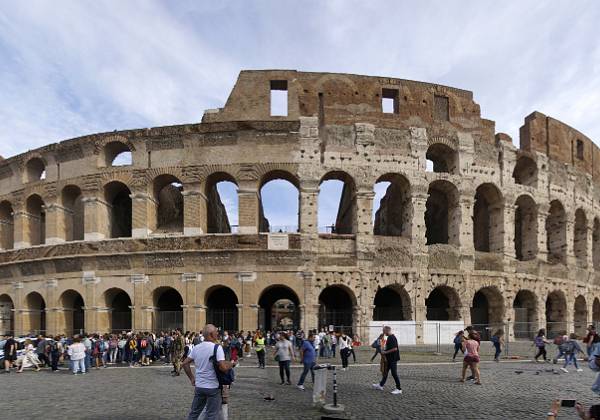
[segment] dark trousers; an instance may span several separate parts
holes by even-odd
[[[332,350],[332,354],[334,358],[336,354],[336,345],[334,344],[332,344],[331,348]]]
[[[287,382],[290,382],[290,361],[289,360],[285,361],[279,361],[279,372],[282,384],[284,381],[284,372],[287,379]]]
[[[351,348],[350,350],[350,354],[351,354],[353,358],[353,362],[356,363],[356,357],[355,353],[354,348]]]
[[[494,359],[498,359],[501,352],[500,343],[493,343],[493,344],[495,348],[495,352]]]
[[[303,364],[304,368],[302,373],[298,382],[298,385],[303,385],[307,375],[310,370],[313,385],[314,383],[314,366],[317,364],[314,362],[311,363],[305,363]]]
[[[455,359],[459,351],[462,351],[460,343],[455,343],[454,346],[454,352],[453,359]]]
[[[386,369],[384,373],[383,374],[380,384],[383,387],[387,380],[390,370],[395,383],[397,389],[401,389],[400,381],[397,372],[397,365],[398,361],[394,360],[394,361],[387,360]]]
[[[340,351],[340,354],[342,362],[342,366],[343,368],[347,368],[348,364],[348,360],[349,354],[350,353],[349,349],[345,348]]]
[[[265,350],[261,350],[263,351],[257,351],[256,353],[258,358],[259,366],[260,367],[265,367]]]
[[[535,361],[536,360],[541,356],[542,356],[544,360],[547,360],[547,353],[544,345],[543,347],[538,347],[538,351],[535,357]]]
[[[53,351],[50,353],[51,359],[51,367],[52,371],[54,371],[58,370],[59,354],[59,352],[57,351]]]
[[[380,355],[380,349],[378,348],[376,348],[375,352],[371,358],[371,362],[376,358],[379,353]]]
[[[43,367],[47,365],[49,365],[49,361],[45,353],[37,353],[37,356],[41,363],[40,362],[41,367]]]

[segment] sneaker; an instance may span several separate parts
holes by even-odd
[[[393,389],[395,390],[391,391],[391,394],[396,395],[400,395],[402,394],[402,390],[400,389]]]
[[[578,367],[577,372],[583,372],[583,369],[579,368]]]
[[[378,383],[374,383],[373,385],[372,383],[372,386],[374,389],[382,391],[384,388],[380,385]]]
[[[560,370],[566,373],[568,373],[568,370],[566,368],[562,367],[561,366]]]
[[[306,388],[302,385],[297,385],[297,388],[304,391],[305,389]]]

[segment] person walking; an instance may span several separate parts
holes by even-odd
[[[587,333],[585,337],[584,337],[582,341],[585,345],[586,343],[586,349],[587,355],[589,358],[592,354],[592,351],[595,340],[598,335],[596,331],[596,329],[594,325],[589,325],[587,329]]]
[[[541,356],[545,362],[550,362],[547,358],[547,354],[545,346],[548,342],[545,336],[545,330],[540,328],[537,335],[534,340],[534,344],[537,349],[537,352],[534,358],[537,363],[540,356]]]
[[[351,342],[350,348],[350,352],[353,358],[353,363],[357,363],[355,351],[354,349],[359,347],[361,346],[361,342],[358,335],[355,334]]]
[[[119,348],[119,342],[115,334],[110,335],[109,344],[109,363],[111,364],[115,364],[117,360],[117,356]]]
[[[260,331],[258,331],[254,340],[255,345],[255,349],[258,360],[258,367],[264,369],[265,369],[265,339]]]
[[[498,329],[494,334],[491,339],[493,345],[495,350],[494,359],[495,362],[499,362],[499,357],[502,351],[502,350],[504,343],[504,339],[503,337],[504,333],[502,329]]]
[[[31,341],[29,339],[25,341],[25,352],[24,356],[21,361],[19,369],[18,368],[17,373],[22,373],[25,367],[29,367],[34,366],[36,371],[40,371],[40,362],[36,354],[35,349]]]
[[[171,354],[173,366],[174,368],[172,372],[174,376],[179,376],[181,368],[181,362],[183,354],[185,347],[185,340],[180,329],[175,329],[175,336],[172,343],[172,349]]]
[[[80,337],[77,336],[73,338],[73,342],[68,348],[68,354],[70,358],[71,362],[72,370],[73,374],[77,374],[79,370],[82,374],[86,374],[86,365],[85,360],[87,351],[85,345],[81,341]]]
[[[349,337],[343,334],[336,337],[336,341],[339,349],[339,353],[342,361],[342,371],[346,371],[348,367],[348,359],[350,355],[350,351],[349,347],[350,345],[350,341]]]
[[[278,361],[281,384],[291,385],[290,374],[290,364],[294,357],[294,352],[293,347],[291,343],[287,338],[287,334],[282,332],[279,336],[279,340],[275,346],[274,356],[276,361]],[[284,373],[287,380],[284,382]]]
[[[479,365],[480,360],[479,353],[480,343],[473,334],[469,334],[467,338],[463,343],[462,346],[464,354],[461,379],[460,382],[465,382],[467,368],[470,368],[473,377],[476,385],[481,385]]]
[[[462,344],[464,340],[464,332],[465,331],[461,330],[455,334],[454,340],[453,338],[454,348],[454,352],[452,360],[454,362],[459,351],[462,351]]]
[[[370,360],[371,362],[375,359],[378,354],[381,354],[381,343],[384,336],[383,334],[380,334],[378,338],[371,344],[371,347],[375,349],[375,353],[373,355]]]
[[[60,336],[55,336],[53,340],[51,340],[48,346],[52,372],[58,372],[58,364],[61,354],[63,350],[62,345],[60,341]]]
[[[577,341],[577,336],[574,332],[569,337],[565,337],[565,360],[564,364],[562,368],[560,368],[563,372],[568,373],[567,367],[572,361],[578,373],[584,371],[578,367],[577,361],[577,357],[578,353],[585,354]]]
[[[205,416],[206,420],[216,420],[220,419],[222,407],[222,385],[217,374],[217,369],[222,373],[226,373],[235,366],[235,363],[226,361],[223,347],[219,344],[217,328],[211,324],[207,324],[204,328],[202,333],[204,337],[204,341],[194,347],[182,364],[183,369],[195,390],[194,397],[189,415],[187,420],[197,420],[201,413],[205,410]],[[191,363],[193,362],[195,366],[195,375],[191,369]]]
[[[10,369],[17,359],[17,343],[11,334],[7,334],[5,337],[6,339],[4,347],[4,363],[5,373],[10,373]]]
[[[398,343],[396,337],[391,332],[391,327],[387,326],[383,326],[383,334],[385,343],[382,347],[381,353],[382,355],[382,359],[385,359],[385,363],[380,383],[373,384],[372,387],[378,390],[383,390],[388,377],[390,371],[397,387],[390,393],[396,395],[402,394],[401,386],[397,371],[397,364],[400,358]]]
[[[47,348],[48,342],[42,335],[38,335],[37,339],[36,348],[36,355],[37,357],[40,362],[41,367],[44,367],[51,364],[50,363],[47,354]]]
[[[303,364],[303,371],[299,379],[297,386],[300,390],[304,390],[304,382],[307,375],[310,370],[313,385],[314,383],[314,367],[316,364],[316,350],[314,344],[315,337],[313,333],[310,333],[307,340],[303,340],[302,346],[300,350],[301,352],[301,361]]]

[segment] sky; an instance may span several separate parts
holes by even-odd
[[[223,106],[240,70],[277,68],[387,76],[444,84],[473,91],[475,101],[481,105],[482,117],[496,121],[496,131],[508,133],[518,144],[518,129],[526,115],[537,110],[573,126],[598,143],[600,139],[600,4],[597,0],[559,1],[387,1],[322,0],[306,1],[167,1],[29,0],[25,2],[0,0],[0,155],[7,157],[62,140],[95,132],[199,122],[204,110]],[[292,197],[282,181],[277,180],[269,207],[271,224],[286,226],[297,224],[297,203],[282,202],[281,197]],[[318,224],[335,219],[336,206]],[[342,190],[338,187],[327,191],[328,201]],[[236,205],[234,197],[224,197],[229,209]]]

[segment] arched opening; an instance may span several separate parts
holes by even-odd
[[[79,334],[83,333],[85,326],[84,300],[80,293],[79,293],[74,290],[68,290],[63,292],[59,300],[60,303],[63,309],[65,332],[68,335]]]
[[[460,305],[460,300],[455,290],[448,286],[438,286],[432,290],[425,302],[426,306],[426,318],[430,321],[453,321],[460,320],[460,315],[459,311]]]
[[[319,186],[318,205],[318,220],[319,232],[337,234],[353,234],[356,230],[356,190],[354,181],[351,176],[344,172],[337,171],[326,174],[322,179]]]
[[[222,286],[218,286],[207,291],[205,299],[207,310],[207,322],[216,326],[222,331],[238,331],[238,310],[237,306],[238,302],[237,296],[233,290],[227,287]]]
[[[489,340],[496,328],[502,326],[504,314],[504,305],[502,295],[498,289],[494,287],[484,287],[475,293],[472,303],[471,310],[471,322],[482,335],[482,340]]]
[[[374,297],[373,320],[376,321],[403,321],[410,320],[412,314],[410,298],[407,292],[402,286],[396,285],[391,285],[383,288],[379,287]]]
[[[522,156],[518,158],[518,159],[513,172],[513,177],[516,184],[520,184],[526,186],[537,187],[537,166],[534,160],[526,156]]]
[[[475,250],[481,252],[503,252],[503,199],[501,193],[494,184],[486,183],[479,186],[476,191],[473,212],[473,237]]]
[[[84,223],[84,206],[82,193],[79,187],[72,185],[64,187],[61,194],[62,204],[66,211],[64,212],[65,222],[65,237],[67,241],[82,240],[84,239],[85,224]]]
[[[132,155],[131,151],[128,145],[124,143],[118,141],[108,142],[104,148],[104,166],[108,167],[115,166],[128,166],[133,164]]]
[[[271,171],[262,178],[260,185],[259,220],[259,232],[297,232],[299,224],[299,187],[298,180],[290,173],[283,171]]]
[[[354,300],[352,295],[345,287],[339,286],[328,286],[319,294],[319,326],[322,328],[328,328],[333,326],[334,330],[344,332],[348,334],[352,332],[353,324],[353,312]]]
[[[566,239],[566,214],[563,206],[559,200],[553,200],[550,204],[550,209],[547,217],[545,226],[546,230],[547,240],[548,262],[555,263],[566,264],[566,250],[567,246]]]
[[[41,197],[36,194],[29,196],[26,202],[26,208],[28,215],[26,222],[28,229],[29,241],[31,246],[45,244],[46,221],[45,204]]]
[[[10,202],[6,201],[2,201],[0,204],[0,250],[4,249],[5,250],[14,249],[14,211],[12,206]]]
[[[276,329],[296,329],[300,328],[299,299],[295,292],[286,286],[280,285],[275,285],[263,291],[259,300],[259,307],[258,328],[264,331]]]
[[[574,234],[573,244],[575,257],[577,262],[579,266],[585,266],[587,262],[587,218],[584,211],[581,209],[577,209],[575,213]]]
[[[23,326],[23,330],[27,332],[35,335],[46,332],[46,306],[44,298],[38,292],[30,292],[25,299],[25,311],[22,315]]]
[[[388,174],[379,178],[374,188],[375,194],[373,209],[373,231],[374,235],[390,236],[401,236],[409,238],[411,230],[412,202],[411,204],[410,184],[406,178],[397,174]]]
[[[206,182],[206,187],[205,194],[207,198],[207,233],[231,233],[236,231],[238,224],[238,187],[235,179],[228,174],[224,173],[216,173],[209,176]]]
[[[105,292],[105,301],[106,307],[110,308],[109,329],[112,332],[118,333],[124,331],[130,331],[132,328],[132,316],[131,309],[132,303],[128,293],[121,289],[117,288],[111,288]]]
[[[445,144],[436,143],[429,146],[426,153],[426,159],[431,162],[431,171],[437,173],[444,172],[453,174],[458,172],[458,156],[457,152]]]
[[[515,338],[526,339],[532,339],[536,331],[538,318],[537,313],[537,303],[535,294],[528,290],[520,290],[517,294],[513,302],[514,318],[514,334]]]
[[[6,334],[14,335],[14,304],[12,299],[8,295],[4,294],[0,296],[0,335],[8,335]]]
[[[183,232],[184,222],[184,216],[183,185],[179,179],[171,175],[160,175],[154,179],[153,186],[154,198],[157,204],[156,215],[156,220],[157,232],[163,233],[176,232]]]
[[[109,229],[111,238],[132,237],[132,202],[130,189],[124,184],[116,180],[105,185],[104,190],[105,199],[109,206]]]
[[[173,330],[177,328],[183,328],[183,301],[182,297],[178,291],[171,287],[159,287],[153,292],[154,298],[153,298],[155,309],[154,329],[156,332]]]
[[[592,310],[592,320],[598,330],[599,325],[597,324],[600,323],[600,299],[596,298],[594,298]]]
[[[546,300],[546,330],[548,338],[552,338],[556,335],[561,334],[566,334],[567,329],[566,322],[567,305],[565,296],[562,291],[553,291],[548,296]]]
[[[514,241],[516,258],[521,261],[528,261],[536,258],[537,254],[537,231],[538,227],[537,218],[537,207],[531,196],[523,195],[516,200],[515,219],[514,230],[515,228]]]
[[[25,170],[26,178],[26,182],[33,182],[46,179],[46,175],[45,162],[40,158],[32,158],[27,162]]]
[[[574,305],[574,331],[577,335],[581,337],[586,334],[586,330],[588,323],[588,316],[587,303],[585,298],[582,294],[576,297]]]
[[[428,197],[426,203],[425,219],[426,229],[426,245],[441,244],[446,244],[459,245],[460,214],[459,203],[459,194],[457,188],[450,182],[443,180],[438,180],[431,183],[428,190]]]
[[[598,218],[594,218],[592,241],[593,239],[592,248],[593,265],[595,270],[600,269],[600,222]]]

